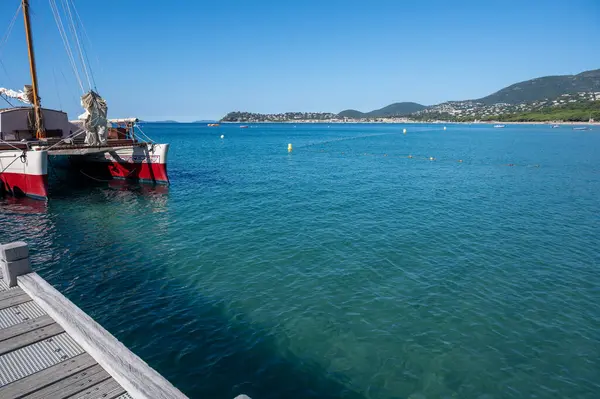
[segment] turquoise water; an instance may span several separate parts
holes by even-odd
[[[231,125],[211,128],[190,124],[145,125],[144,130],[157,140],[170,142],[170,188],[110,183],[52,187],[54,197],[46,206],[34,201],[7,199],[0,201],[0,242],[25,238],[32,246],[35,269],[190,397],[230,398],[244,392],[255,399],[280,398],[599,398],[600,389],[600,131],[576,132],[568,128],[463,126],[416,125],[403,136],[401,125],[256,125],[244,130]],[[292,155],[287,152],[288,142],[295,146]]]

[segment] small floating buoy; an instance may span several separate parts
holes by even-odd
[[[405,127],[403,130],[403,134],[406,134],[407,133],[407,129]]]
[[[223,139],[224,139],[224,135],[221,135],[220,138]]]
[[[445,127],[444,125],[443,130],[446,130],[446,126]]]
[[[429,159],[430,161],[434,161],[436,159],[434,157],[430,157]]]
[[[288,146],[288,152],[292,152],[293,148],[291,143],[289,143]]]

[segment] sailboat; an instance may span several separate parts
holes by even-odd
[[[26,105],[0,109],[0,194],[5,193],[17,196],[25,196],[44,200],[49,198],[48,167],[59,163],[90,178],[130,179],[157,184],[168,184],[167,165],[168,144],[155,143],[145,135],[137,123],[137,118],[107,119],[108,103],[92,88],[80,98],[85,112],[76,120],[70,122],[65,112],[42,107],[39,94],[31,23],[28,0],[22,0],[21,5],[28,53],[31,81],[22,91],[0,88],[0,96],[17,100]]]

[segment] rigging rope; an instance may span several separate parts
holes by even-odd
[[[71,5],[75,14],[78,25],[81,29],[90,46],[91,50],[93,51],[92,45],[92,41],[88,35],[81,18],[75,5],[74,0],[71,0]],[[95,79],[93,71],[88,56],[87,51],[83,43],[83,51],[85,56],[92,80],[94,86],[94,90],[97,92]],[[98,57],[96,57],[97,64],[100,65]]]
[[[19,151],[23,150],[22,149],[15,146],[9,142],[4,140],[0,139],[0,143],[5,144]]]
[[[82,83],[74,56],[73,55],[68,38],[61,19],[58,7],[55,0],[49,0],[50,6],[62,40],[68,57],[75,76],[78,83],[81,89],[82,93],[86,93]]]
[[[4,35],[0,41],[0,65],[5,73],[8,80],[11,85],[14,85],[14,83],[6,68],[6,67],[2,60],[2,49],[7,42],[9,38],[16,20],[23,4],[19,3],[19,5],[11,21],[8,26],[6,31]],[[7,102],[9,101],[5,99]]]
[[[48,151],[66,140],[77,137],[78,136],[84,133],[86,133],[86,130],[84,129],[80,129],[65,138],[63,138],[56,143],[52,145],[46,149]]]
[[[1,171],[0,170],[0,175],[4,173],[16,160],[21,159],[21,160],[24,164],[24,161],[22,160],[26,159],[26,151],[23,151],[22,155],[15,157],[15,159],[11,162]]]
[[[21,9],[22,5],[21,3],[20,3],[11,21],[8,26],[7,30],[5,34],[0,42],[0,53],[1,55],[1,50],[2,48],[6,43],[12,31],[14,24]]]
[[[70,27],[72,33],[75,38],[75,40],[79,54],[80,61],[87,79],[89,88],[91,91],[92,87],[91,82],[86,63],[84,58],[82,49],[77,32],[71,11],[70,5],[68,0],[62,0],[63,7],[68,15],[69,20],[68,20]]]
[[[135,126],[138,130],[149,142],[154,144],[154,140],[152,140],[149,136],[144,133],[140,126],[136,123]]]
[[[15,107],[14,106],[4,95],[0,95],[0,97],[6,101],[11,107]]]

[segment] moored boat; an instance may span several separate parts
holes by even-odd
[[[505,125],[503,124],[498,124],[494,125],[494,128],[505,128]]]
[[[65,112],[41,107],[38,89],[36,68],[29,16],[29,0],[22,0],[21,6],[24,17],[32,84],[21,91],[0,88],[0,94],[20,101],[29,106],[0,109],[0,192],[39,199],[48,199],[48,170],[55,164],[75,170],[92,179],[103,178],[131,179],[147,182],[168,184],[167,165],[168,144],[155,143],[142,132],[135,118],[108,120],[106,101],[92,89],[82,96],[82,105],[86,111],[75,121],[69,121]]]

